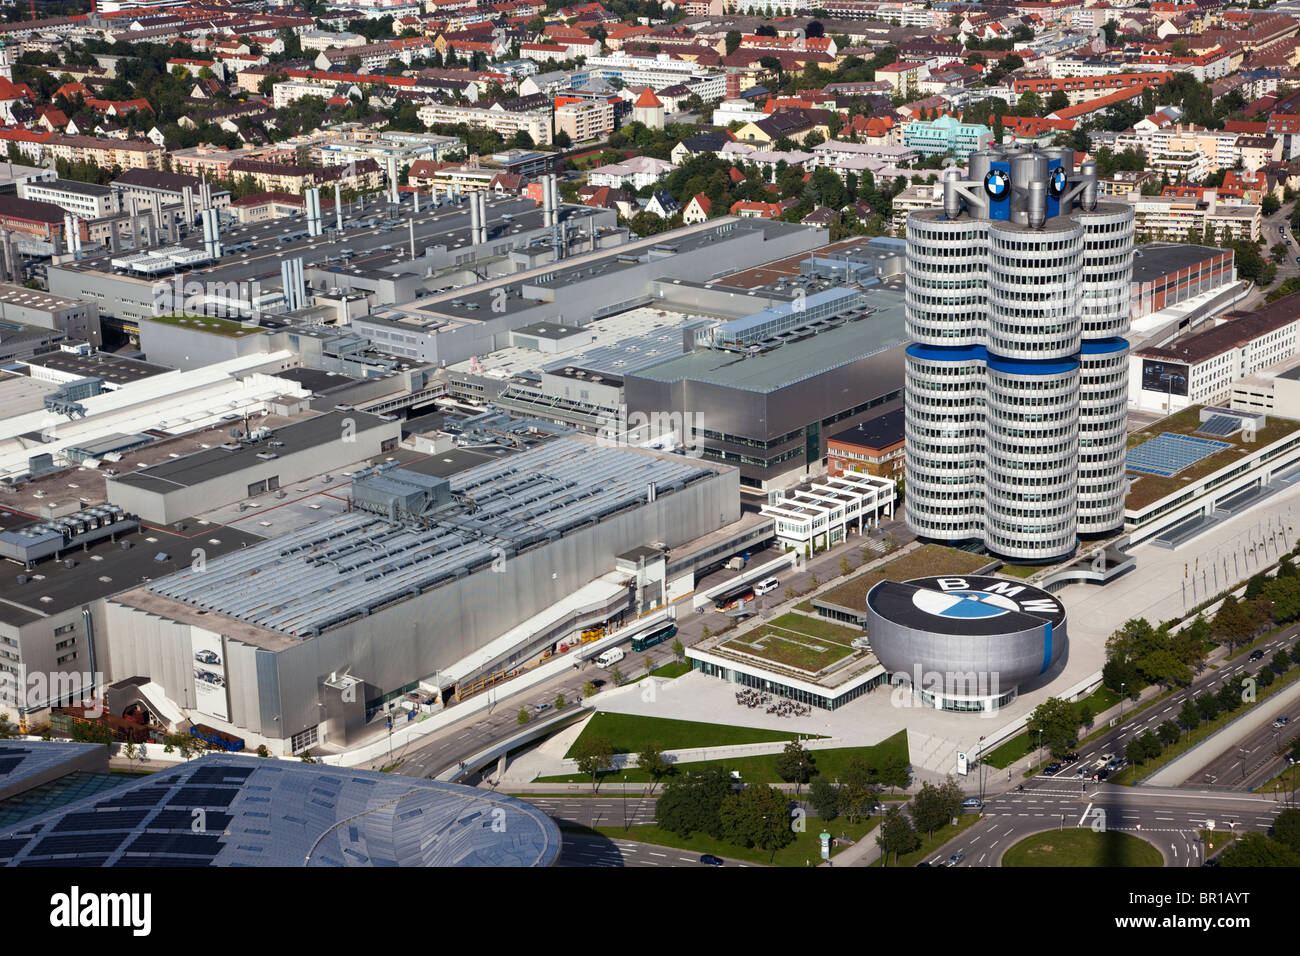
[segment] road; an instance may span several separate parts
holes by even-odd
[[[1249,661],[1244,653],[1231,661],[1222,663],[1217,670],[1207,668],[1186,688],[1150,707],[1139,716],[1079,748],[1079,760],[1045,779],[1075,782],[1080,767],[1095,763],[1105,754],[1123,756],[1125,747],[1131,739],[1148,731],[1154,732],[1166,720],[1176,720],[1184,702],[1206,691],[1217,692],[1225,681],[1239,678],[1248,673],[1253,674],[1280,649],[1290,649],[1300,632],[1300,626],[1292,626],[1258,646],[1264,653],[1263,660]]]
[[[1263,706],[1271,706],[1270,717],[1289,717],[1289,723],[1280,728],[1270,725],[1253,732],[1230,751],[1211,761],[1184,782],[1184,786],[1216,790],[1245,791],[1252,790],[1272,779],[1288,765],[1284,754],[1300,734],[1300,715],[1295,704],[1280,704],[1267,700]]]
[[[1283,805],[1270,797],[1201,792],[1166,788],[1138,788],[1089,783],[1085,793],[1083,784],[1037,777],[1021,792],[1013,790],[986,800],[981,820],[925,859],[931,866],[941,864],[958,851],[966,854],[958,866],[999,866],[1006,849],[1033,833],[1059,828],[1098,827],[1145,837],[1159,849],[1167,866],[1200,866],[1204,858],[1199,833],[1211,819],[1218,830],[1266,832]]]
[[[609,678],[609,672],[589,661],[578,668],[525,690],[512,692],[508,683],[483,692],[492,695],[493,703],[488,713],[468,714],[466,719],[393,752],[393,759],[402,761],[394,772],[405,776],[429,777],[519,731],[517,715],[521,707],[533,712],[539,703],[552,704],[560,693],[570,702],[582,700],[582,688],[589,680],[601,687]],[[800,572],[779,574],[780,589],[758,600],[773,605],[785,603],[784,590],[790,585],[800,592],[811,587],[811,578],[815,573],[822,583],[840,575],[839,561],[847,555],[856,568],[862,562],[861,549],[865,540],[856,537],[807,561]],[[698,614],[690,612],[690,597],[678,602],[678,638],[687,648],[700,641],[705,625],[716,631],[722,618],[714,611]],[[671,642],[651,648],[648,652],[628,656],[621,666],[631,677],[642,672],[644,657],[648,654],[655,668],[672,661]],[[871,535],[874,542],[891,533],[901,547],[916,538],[902,521],[883,523],[882,534]],[[771,548],[751,556],[750,565],[765,563],[783,555],[782,549]],[[715,572],[698,583],[697,588],[704,591],[726,580],[727,572]],[[479,782],[473,776],[464,782]]]
[[[700,855],[672,848],[639,843],[629,840],[584,834],[567,831],[563,834],[561,854],[557,865],[563,867],[662,867],[707,866],[700,862]],[[721,856],[725,866],[749,867],[757,865]]]

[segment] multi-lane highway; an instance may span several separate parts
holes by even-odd
[[[1293,743],[1300,735],[1300,708],[1294,703],[1276,703],[1270,700],[1261,705],[1269,709],[1269,716],[1274,719],[1267,725],[1253,732],[1236,744],[1233,748],[1206,764],[1184,782],[1184,786],[1216,790],[1249,791],[1266,783],[1288,766],[1286,755]],[[1288,718],[1282,726],[1276,726],[1277,719]]]

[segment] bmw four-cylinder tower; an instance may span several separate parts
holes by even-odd
[[[1076,172],[1074,150],[991,146],[971,153],[967,170],[945,170],[942,209],[911,212],[907,222],[906,322],[909,338],[906,372],[906,515],[909,526],[924,539],[982,544],[990,553],[1013,562],[1046,563],[1072,555],[1079,537],[1099,536],[1122,528],[1125,492],[1125,430],[1129,313],[1128,295],[1133,255],[1133,206],[1099,201],[1096,165],[1086,161]]]

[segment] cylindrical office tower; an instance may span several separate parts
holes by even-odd
[[[906,360],[907,520],[919,537],[942,541],[982,543],[992,554],[1014,561],[1043,564],[1070,556],[1080,535],[1103,534],[1123,526],[1126,383],[1128,291],[1132,257],[1132,209],[1096,201],[1095,166],[1076,173],[1072,150],[1003,150],[994,147],[972,154],[966,180],[949,171],[942,208],[911,213],[908,220],[906,313],[910,345]]]

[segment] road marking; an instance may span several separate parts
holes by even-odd
[[[1082,814],[1077,825],[1082,827],[1093,805],[1091,801],[1085,809]]]

